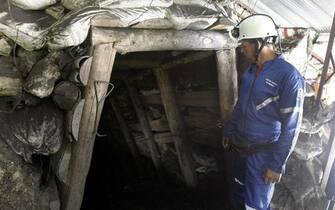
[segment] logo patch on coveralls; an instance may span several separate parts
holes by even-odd
[[[266,77],[265,82],[266,84],[272,87],[276,87],[279,85],[277,83],[267,78]]]

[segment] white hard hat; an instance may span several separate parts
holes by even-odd
[[[232,35],[240,41],[244,40],[245,39],[252,39],[270,37],[278,37],[277,25],[275,23],[271,17],[267,15],[263,14],[255,14],[250,16],[249,16],[241,21],[233,30],[234,30]]]

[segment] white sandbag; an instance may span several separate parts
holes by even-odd
[[[100,0],[98,4],[98,6],[108,8],[132,8],[151,7],[169,7],[173,4],[173,0],[129,0]]]
[[[62,0],[61,2],[64,7],[70,10],[77,10],[90,5],[94,4],[97,1],[95,0]]]
[[[115,9],[96,7],[89,7],[76,11],[71,12],[51,27],[51,29],[47,36],[47,45],[49,49],[61,49],[72,46],[77,46],[86,40],[90,26],[90,19],[97,15],[105,15],[116,21],[118,27],[128,27],[147,20],[158,19],[166,19],[173,24],[173,28],[180,30],[184,29],[197,30],[201,30],[208,27],[218,20],[218,19],[222,14],[216,10],[206,9],[200,6],[186,5],[173,5],[168,8],[160,7],[123,8],[113,8]]]
[[[192,4],[175,4],[169,8],[168,9],[169,14],[168,16],[170,21],[174,24],[174,28],[179,30],[186,29],[195,30],[199,30],[207,28],[217,21],[220,16],[222,15],[216,8],[210,7],[204,7],[200,5]],[[211,3],[206,5],[211,6]]]
[[[58,0],[11,0],[11,3],[16,6],[25,10],[40,10],[52,5],[58,2],[56,1]]]
[[[218,8],[222,9],[222,7],[218,4],[213,1],[205,0],[186,0],[188,1],[182,0],[173,0],[174,4],[182,6],[182,5],[187,6],[201,7],[205,13],[207,11],[204,11],[209,9],[215,11],[219,9]]]
[[[63,6],[70,10],[78,10],[84,8],[82,7],[91,6],[98,6],[104,8],[132,8],[153,7],[168,7],[172,5],[173,4],[173,0],[63,0],[60,2],[64,5]]]
[[[42,11],[26,11],[21,9],[14,6],[10,7],[11,9],[10,14],[8,11],[8,1],[4,1],[0,6],[0,32],[21,46],[25,49],[30,51],[39,49],[43,47],[46,41],[44,36],[45,36],[47,30],[54,21],[54,19],[46,14]]]
[[[52,28],[47,36],[48,38],[47,46],[51,49],[60,49],[72,46],[76,46],[82,43],[87,37],[90,26],[90,19],[97,15],[105,15],[109,16],[118,21],[120,26],[127,27],[133,24],[146,20],[156,18],[163,18],[167,15],[165,9],[157,7],[151,8],[120,9],[104,9],[97,7],[88,7],[71,13],[67,15],[60,21],[55,24]]]

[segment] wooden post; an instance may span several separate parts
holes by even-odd
[[[216,54],[218,80],[220,109],[221,115],[221,120],[224,127],[227,123],[230,115],[232,111],[237,100],[238,94],[237,74],[235,56],[235,48],[232,49],[217,51]],[[231,169],[233,162],[231,155],[232,154],[228,152],[224,152],[223,156],[224,168],[224,179],[225,187],[227,194],[231,197],[232,187],[230,183],[232,178]]]
[[[232,49],[217,51],[216,56],[218,76],[219,96],[220,104],[221,118],[224,126],[226,124],[237,100],[238,94],[237,74],[235,56],[235,50],[233,47]]]
[[[138,94],[138,92],[135,87],[130,84],[127,80],[123,81],[125,82],[127,88],[132,102],[141,126],[143,132],[145,137],[147,140],[151,155],[152,160],[160,178],[162,179],[161,163],[160,154],[159,152],[156,144],[154,138],[150,125],[145,113],[143,105],[140,100],[140,98]]]
[[[156,75],[157,80],[160,91],[163,104],[167,118],[170,130],[173,136],[174,143],[176,148],[180,167],[186,183],[188,186],[193,188],[196,187],[197,181],[195,172],[194,168],[194,164],[188,142],[187,143],[187,138],[185,126],[177,104],[174,88],[172,87],[169,75],[169,71],[160,69],[159,68],[154,70]]]
[[[96,132],[108,86],[108,82],[110,81],[111,74],[116,52],[112,43],[108,44],[102,44],[94,47],[93,60],[89,77],[89,80],[84,93],[85,102],[81,119],[79,133],[78,142],[73,142],[72,155],[69,168],[69,184],[66,190],[66,203],[62,205],[62,209],[69,210],[80,210],[84,193],[86,178],[88,174],[96,135]],[[99,102],[95,101],[97,96]]]
[[[110,101],[114,112],[119,124],[121,131],[122,132],[125,139],[130,152],[134,159],[138,168],[140,168],[140,166],[138,162],[139,158],[139,154],[138,149],[132,137],[128,126],[126,122],[126,121],[122,115],[122,114],[116,100],[113,98],[111,98]]]

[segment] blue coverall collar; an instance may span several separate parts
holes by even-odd
[[[265,63],[264,61],[263,68],[264,70],[268,69],[269,65],[270,66],[279,59],[283,59],[284,58],[283,54],[277,54],[277,55],[274,59],[266,61]],[[252,64],[251,68],[248,70],[253,71],[256,69],[256,64]]]

